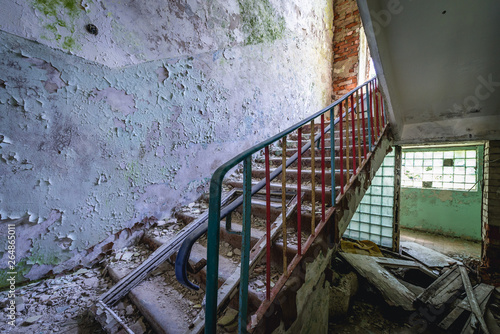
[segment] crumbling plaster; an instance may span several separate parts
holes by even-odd
[[[147,7],[141,1],[115,2],[87,1],[77,2],[53,0],[28,2],[18,1],[6,3],[0,15],[0,207],[0,223],[29,216],[17,230],[17,261],[23,265],[19,279],[36,279],[46,274],[88,264],[100,252],[93,247],[124,228],[128,228],[148,217],[160,219],[168,215],[175,206],[194,199],[206,190],[211,173],[221,164],[244,149],[288,126],[331,102],[331,73],[332,7],[329,1],[310,3],[266,1],[186,2],[166,5],[157,1]],[[89,22],[99,28],[97,36],[87,33],[83,28]],[[4,249],[6,238],[0,238],[0,258]],[[0,224],[0,236],[8,232],[5,224]],[[72,47],[68,47],[67,37],[73,40]],[[42,8],[40,3],[46,3],[52,7]]]

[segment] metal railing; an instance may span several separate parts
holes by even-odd
[[[349,181],[357,172],[381,135],[387,118],[384,114],[383,101],[377,85],[377,79],[374,78],[357,87],[329,106],[282,132],[241,153],[217,169],[211,178],[208,223],[204,224],[186,240],[179,252],[176,263],[176,273],[181,282],[190,288],[198,288],[187,279],[187,261],[194,242],[208,230],[205,329],[205,333],[216,333],[216,328],[218,313],[219,251],[221,221],[226,216],[226,228],[231,229],[227,221],[233,211],[242,204],[242,238],[239,295],[238,332],[243,333],[247,331],[247,318],[250,248],[251,218],[251,197],[265,186],[266,195],[266,301],[272,301],[281,287],[277,285],[271,290],[270,266],[271,240],[270,196],[271,181],[281,174],[283,259],[283,276],[288,276],[290,270],[287,258],[286,192],[287,187],[286,178],[287,168],[297,161],[297,233],[297,256],[302,256],[302,210],[300,193],[302,193],[302,155],[310,149],[311,158],[311,215],[310,238],[315,238],[316,232],[316,152],[315,146],[317,142],[320,159],[320,178],[321,188],[319,201],[321,208],[321,222],[325,222],[327,201],[335,206],[337,196],[342,196],[349,185]],[[243,195],[221,210],[222,186],[225,175],[240,163],[243,163]],[[265,178],[252,187],[252,156],[262,152],[265,160]],[[282,164],[271,173],[270,168],[270,146],[281,141]],[[297,152],[287,159],[287,137],[296,133],[297,139]],[[326,165],[326,153],[325,136],[328,132],[330,136],[330,169]],[[306,145],[302,145],[306,125],[310,125],[310,140]],[[327,199],[326,174],[330,173],[330,194],[331,198]],[[339,193],[336,193],[336,170],[340,175]],[[339,169],[335,167],[336,149],[338,149]],[[319,132],[317,135],[315,122],[319,117]],[[336,129],[338,135],[339,145],[335,145]]]

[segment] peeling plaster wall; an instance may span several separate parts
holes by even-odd
[[[115,233],[149,217],[160,219],[170,214],[172,208],[194,199],[206,190],[212,172],[220,165],[244,149],[287,127],[331,102],[332,6],[329,0],[308,4],[298,2],[254,1],[202,2],[192,1],[164,4],[158,1],[148,7],[138,1],[118,2],[18,1],[6,3],[0,15],[0,257],[5,257],[7,222],[25,217],[17,231],[17,255],[19,279],[36,279],[50,272],[55,273],[89,263],[96,255],[95,245],[109,239]],[[94,23],[99,30],[96,36],[82,30],[86,23]]]

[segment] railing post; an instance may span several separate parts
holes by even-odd
[[[297,182],[297,224],[298,252],[299,255],[302,255],[301,246],[301,198],[302,200],[301,191],[301,181],[302,159],[302,126],[298,130],[298,149]]]
[[[266,194],[266,299],[270,301],[270,275],[271,267],[270,269],[271,253],[271,236],[270,238],[271,230],[271,221],[270,188],[270,173],[269,150],[269,146],[265,146],[265,160]]]
[[[219,252],[220,230],[220,214],[221,192],[221,183],[214,174],[211,181],[210,187],[209,208],[209,212],[207,238],[207,273],[206,296],[206,311],[205,334],[216,334],[217,318],[217,301],[218,279]]]
[[[376,125],[374,119],[375,112],[374,108],[373,93],[374,95],[373,86],[374,86],[373,82],[374,81],[370,82],[370,96],[369,100],[370,104],[370,109],[371,129],[371,142],[373,146],[375,143],[375,133]],[[370,150],[371,152],[371,147]]]
[[[287,237],[286,214],[286,154],[287,136],[285,135],[282,139],[282,227],[283,249],[283,273],[287,276]]]
[[[346,110],[345,114],[346,119],[345,140],[345,145],[346,165],[346,184],[349,184],[350,178],[350,163],[349,132],[349,100],[350,96],[349,95],[346,99],[346,106],[345,104]]]
[[[325,194],[326,190],[325,179],[325,136],[324,129],[325,125],[324,118],[324,114],[322,114],[320,118],[321,120],[321,127],[320,125],[321,131],[321,184],[321,198],[322,204],[321,208],[322,212],[322,221],[325,221]]]
[[[385,119],[384,100],[380,90],[379,91],[380,97],[381,113],[382,125],[382,129],[384,128],[385,124]]]
[[[314,142],[315,132],[314,128],[315,124],[314,123],[314,118],[311,122],[311,139],[310,137],[311,143],[311,198],[311,203],[312,207],[311,216],[311,235],[315,235],[315,205],[316,197],[315,190],[316,186],[315,173],[315,147]]]
[[[250,243],[251,225],[251,171],[252,167],[251,154],[243,162],[243,202],[242,245],[240,280],[239,303],[238,323],[239,333],[246,333],[247,323],[248,290],[249,270]]]
[[[377,142],[380,135],[380,129],[381,125],[380,122],[379,103],[379,96],[377,86],[375,86],[375,91],[374,95],[375,101],[376,122],[377,126]]]
[[[340,193],[344,195],[344,187],[343,166],[343,105],[343,101],[340,102],[339,129],[339,145],[340,165]]]
[[[359,168],[362,164],[361,146],[361,142],[360,125],[360,104],[359,95],[359,91],[360,90],[356,91],[356,118],[357,138],[357,150],[358,166]]]
[[[355,124],[354,115],[355,117],[354,108],[354,93],[352,93],[350,97],[351,105],[351,110],[350,115],[351,113],[352,133],[352,146],[353,166],[353,175],[356,175],[356,145],[355,136],[356,138],[355,129]]]
[[[364,100],[363,91],[363,87],[361,87],[361,105],[362,125],[363,141],[363,145],[364,159],[368,158],[367,157],[366,136],[366,132],[365,115]]]
[[[336,175],[335,164],[335,139],[334,124],[335,126],[334,119],[334,108],[333,106],[330,110],[330,148],[331,170],[331,199],[332,207],[334,207],[336,203],[335,198],[336,198],[335,189],[335,179]]]

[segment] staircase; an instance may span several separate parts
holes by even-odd
[[[95,310],[97,318],[109,332],[125,331],[131,332],[111,307],[128,294],[157,333],[182,333],[271,332],[279,326],[292,329],[298,316],[297,295],[306,291],[306,277],[312,275],[307,263],[314,263],[318,257],[327,257],[332,254],[373,177],[390,148],[391,140],[376,79],[372,79],[354,90],[335,103],[289,129],[242,153],[219,168],[212,177],[209,202],[203,197],[196,205],[209,210],[196,216],[178,213],[175,232],[163,237],[148,236],[144,240],[155,250],[143,264],[133,270],[110,269],[110,274],[118,283],[100,298]],[[174,260],[176,277],[181,284],[174,280]]]

